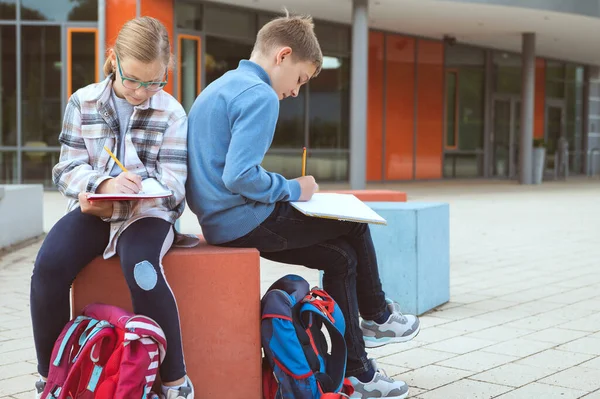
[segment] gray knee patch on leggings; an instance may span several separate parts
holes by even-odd
[[[146,291],[150,291],[156,286],[158,278],[157,273],[153,265],[149,261],[145,260],[144,261],[137,263],[134,268],[134,278],[136,282],[139,287]]]

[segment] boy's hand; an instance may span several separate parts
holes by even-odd
[[[97,189],[96,192],[100,194],[113,194],[117,193],[130,194],[137,194],[142,188],[142,179],[140,175],[129,172],[123,172],[117,176],[118,177],[103,181]]]
[[[315,180],[313,176],[302,176],[304,177],[299,177],[293,180],[298,181],[300,185],[301,189],[301,193],[299,201],[307,201],[311,199],[314,193],[318,191],[318,185]]]
[[[92,202],[88,200],[87,193],[85,192],[81,192],[78,197],[80,206],[82,213],[102,217],[108,218],[112,216],[113,212],[113,205],[112,201],[96,201]]]

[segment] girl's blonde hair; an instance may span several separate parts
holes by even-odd
[[[143,63],[151,63],[159,59],[167,68],[172,68],[172,59],[171,48],[167,28],[158,20],[151,17],[144,16],[130,20],[122,27],[119,33],[113,49],[118,55],[121,60],[129,58],[134,59]],[[103,68],[105,75],[109,75],[115,72],[111,59],[107,58]]]

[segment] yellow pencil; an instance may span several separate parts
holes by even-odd
[[[302,165],[302,176],[305,176],[306,172],[306,147],[303,147]]]
[[[124,172],[129,172],[117,158],[110,150],[108,147],[104,146],[104,148],[116,163],[122,170]]]

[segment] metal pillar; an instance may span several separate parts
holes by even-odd
[[[520,154],[519,164],[520,168],[519,178],[521,184],[529,185],[533,183],[533,141],[534,119],[535,87],[535,33],[524,33],[522,39],[522,90],[521,113],[521,131]]]
[[[352,189],[364,189],[366,185],[367,125],[368,70],[368,0],[353,0],[352,39],[351,88],[350,121],[350,184]]]
[[[97,59],[100,80],[104,80],[104,74],[103,70],[106,54],[106,7],[105,0],[98,0],[98,44],[97,42],[98,50],[98,61]]]

